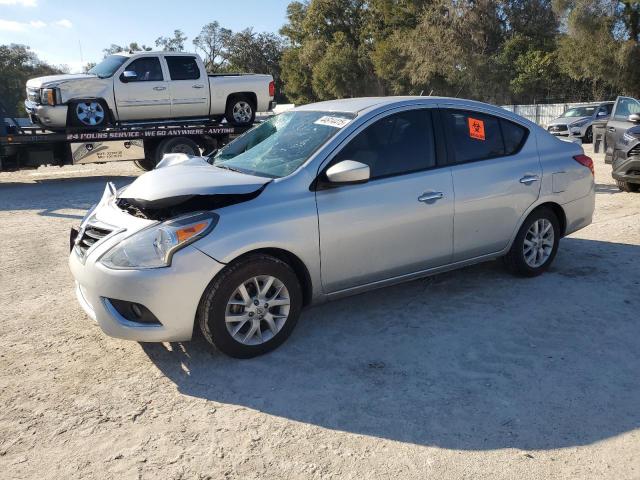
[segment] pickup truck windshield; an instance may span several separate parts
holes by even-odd
[[[218,167],[234,170],[249,174],[274,178],[284,177],[292,173],[300,166],[321,146],[354,118],[355,114],[347,113],[300,111],[291,111],[275,116],[226,146],[214,157],[213,164]]]
[[[578,107],[567,110],[561,117],[584,117],[591,116],[594,114],[596,107],[594,106],[587,107]]]
[[[106,57],[103,61],[96,65],[87,72],[90,74],[94,74],[101,78],[107,78],[112,76],[118,69],[127,59],[128,57],[120,55],[113,55]]]

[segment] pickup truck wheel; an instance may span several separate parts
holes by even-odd
[[[71,126],[82,127],[95,129],[105,127],[108,123],[108,110],[106,106],[102,101],[96,100],[85,100],[73,102],[70,106]]]
[[[245,126],[250,125],[254,122],[256,113],[255,111],[256,107],[253,101],[245,96],[233,96],[228,99],[225,115],[227,122],[235,126]]]

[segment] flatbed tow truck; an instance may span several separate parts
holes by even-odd
[[[103,163],[130,160],[143,170],[152,170],[166,153],[184,153],[192,155],[208,155],[251,128],[252,126],[237,127],[204,118],[156,122],[142,122],[121,124],[98,130],[75,128],[70,128],[62,132],[52,132],[38,126],[21,126],[18,120],[7,115],[6,111],[0,101],[0,171],[34,168],[44,165],[70,165],[90,163]]]

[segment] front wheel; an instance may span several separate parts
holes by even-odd
[[[231,264],[215,277],[204,292],[198,308],[198,321],[203,334],[208,342],[227,355],[238,358],[251,358],[268,352],[276,348],[288,338],[296,325],[302,305],[302,290],[296,274],[288,264],[274,257],[267,255],[250,255]]]
[[[69,113],[70,119],[70,124],[75,127],[81,127],[93,129],[105,128],[108,124],[108,113],[106,105],[102,101],[96,100],[84,100],[82,101],[78,101],[71,104]]]
[[[561,234],[557,217],[551,209],[541,208],[530,214],[522,225],[508,253],[504,258],[505,265],[512,273],[522,276],[531,277],[539,275],[548,269],[556,256]]]
[[[593,131],[591,126],[589,127],[588,127],[583,138],[582,137],[582,142],[586,144],[589,144],[593,142]]]

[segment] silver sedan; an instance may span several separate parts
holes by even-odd
[[[509,270],[519,275],[537,276],[549,268],[557,252],[560,238],[591,223],[595,196],[592,162],[579,145],[561,141],[533,123],[500,108],[467,100],[429,97],[390,97],[339,100],[303,106],[271,118],[220,150],[213,158],[188,157],[182,154],[167,155],[158,167],[119,191],[109,184],[100,202],[91,209],[74,235],[69,263],[76,281],[76,294],[84,310],[111,336],[140,341],[189,341],[197,324],[211,344],[230,356],[247,358],[268,352],[284,342],[294,329],[302,308],[308,305],[501,257]]]

